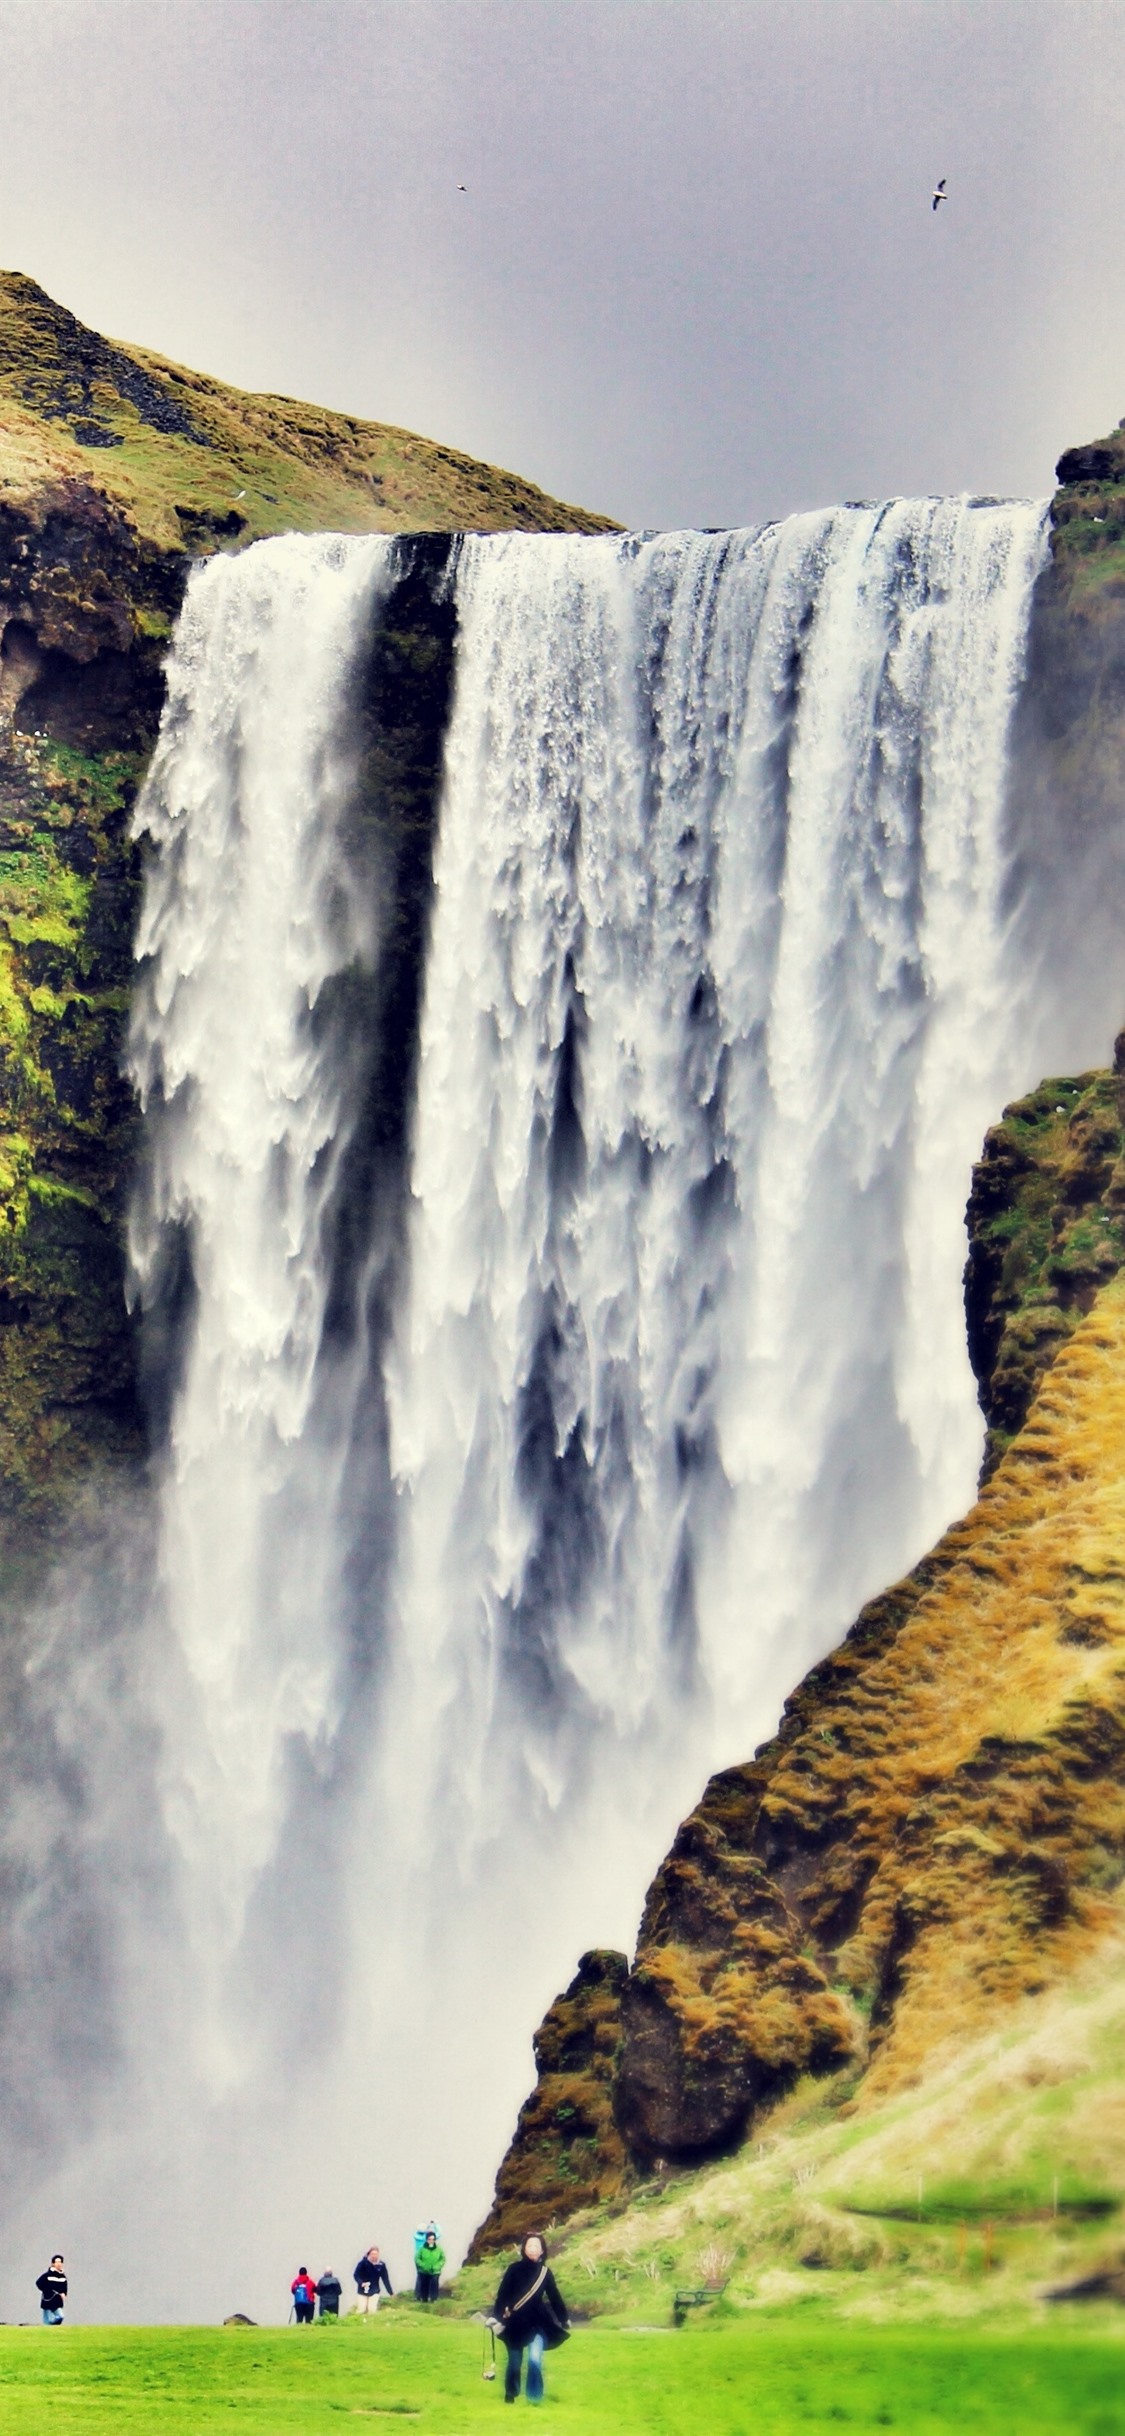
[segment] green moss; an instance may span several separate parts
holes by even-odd
[[[123,1183],[134,1140],[135,1116],[120,1070],[128,1003],[134,894],[125,820],[139,762],[135,753],[85,753],[47,737],[12,734],[0,741],[0,1309],[8,1322],[0,1331],[0,1519],[62,1511],[80,1478],[140,1453],[131,1325],[125,1310],[120,1225]]]
[[[1074,1078],[1048,1078],[1035,1092],[1009,1107],[988,1136],[969,1205],[970,1258],[965,1276],[970,1346],[989,1426],[985,1471],[992,1470],[1026,1417],[1038,1381],[1097,1293],[1125,1260],[1125,1206],[1118,1169],[1125,1143],[1115,1074],[1103,1070]]]

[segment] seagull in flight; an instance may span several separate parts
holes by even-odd
[[[932,210],[936,212],[940,203],[949,199],[946,192],[947,179],[943,177],[938,183],[932,195]]]
[[[463,193],[467,193],[467,186],[462,182],[458,187],[458,192]]]

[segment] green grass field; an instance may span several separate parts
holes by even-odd
[[[1011,2334],[803,2325],[790,2319],[786,2325],[724,2326],[695,2331],[582,2329],[548,2365],[547,2425],[566,2436],[791,2436],[791,2432],[898,2429],[917,2436],[1118,2436],[1125,2427],[1125,2343],[1110,2330]],[[312,2330],[28,2328],[0,2330],[0,2429],[12,2436],[229,2436],[329,2436],[347,2420],[408,2421],[423,2436],[463,2436],[507,2420],[500,2382],[482,2382],[482,2331],[465,2322],[384,2317],[375,2322]]]

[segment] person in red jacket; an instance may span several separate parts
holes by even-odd
[[[301,2266],[291,2285],[295,2320],[298,2325],[311,2324],[314,2316],[316,2297],[316,2286],[306,2266]]]

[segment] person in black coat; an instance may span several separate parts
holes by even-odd
[[[524,2350],[528,2356],[526,2392],[529,2403],[543,2400],[543,2350],[556,2347],[566,2340],[570,2330],[567,2310],[547,2261],[546,2245],[539,2235],[533,2234],[525,2239],[520,2256],[506,2268],[498,2290],[493,2315],[508,2353],[504,2400],[510,2403],[519,2398]]]
[[[359,2304],[366,2315],[373,2308],[378,2311],[381,2288],[385,2290],[388,2297],[392,2297],[392,2288],[387,2267],[377,2245],[372,2245],[353,2269]]]
[[[326,2269],[317,2281],[316,2289],[319,2305],[319,2314],[321,2318],[338,2318],[342,2289],[340,2281],[331,2269]]]
[[[62,2322],[63,2306],[68,2290],[68,2281],[65,2273],[62,2254],[53,2254],[49,2268],[36,2278],[36,2287],[40,2295],[42,2321],[44,2325],[56,2325]]]

